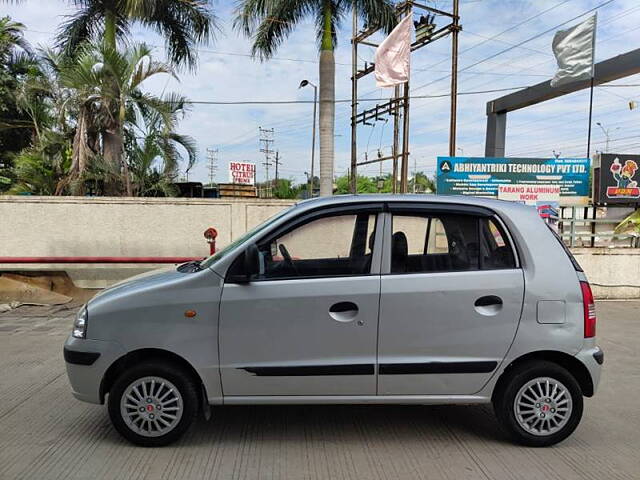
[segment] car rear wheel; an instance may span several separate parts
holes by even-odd
[[[177,367],[166,362],[148,361],[126,370],[116,379],[109,394],[108,407],[111,420],[117,431],[131,442],[143,446],[162,446],[174,442],[189,428],[198,411],[198,401],[197,386],[188,373]]]
[[[514,441],[527,446],[540,447],[553,445],[567,438],[577,427],[581,419],[583,410],[583,396],[579,385],[573,376],[564,368],[554,363],[541,361],[522,365],[509,372],[501,390],[494,398],[494,410],[501,426]]]

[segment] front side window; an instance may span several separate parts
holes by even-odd
[[[420,273],[515,268],[515,259],[512,248],[502,227],[493,219],[459,214],[403,214],[393,214],[393,234],[391,244],[391,273]]]
[[[369,274],[371,267],[372,253],[376,219],[376,215],[368,213],[336,215],[318,218],[298,226],[278,237],[270,240],[258,246],[262,265],[260,279],[296,278],[301,277],[324,277]]]

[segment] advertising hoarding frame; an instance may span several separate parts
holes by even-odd
[[[456,194],[498,198],[498,185],[513,185],[524,184],[544,186],[560,186],[561,190],[560,204],[564,206],[587,206],[590,200],[591,159],[579,157],[568,158],[466,157],[449,157],[439,156],[437,160],[437,194]]]

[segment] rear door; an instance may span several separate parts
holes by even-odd
[[[378,394],[383,395],[410,395],[473,394],[483,387],[504,357],[515,335],[521,312],[524,289],[523,273],[517,263],[517,257],[502,223],[489,211],[472,207],[422,207],[418,205],[398,205],[391,208],[386,235],[390,240],[390,247],[382,268],[379,347],[379,371]]]

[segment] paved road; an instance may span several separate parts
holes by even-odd
[[[640,396],[640,302],[599,302],[599,341],[606,353],[604,378],[596,398],[586,400],[584,420],[576,432],[565,443],[549,449],[531,449],[511,445],[501,435],[489,407],[423,407],[417,406],[219,407],[214,412],[214,420],[198,424],[175,446],[158,449],[135,448],[124,442],[111,427],[105,408],[81,403],[71,397],[61,357],[62,343],[70,328],[72,311],[62,308],[25,307],[0,315],[0,479],[57,479],[160,479],[417,479],[575,479],[586,480],[640,479],[640,410],[637,403]]]

